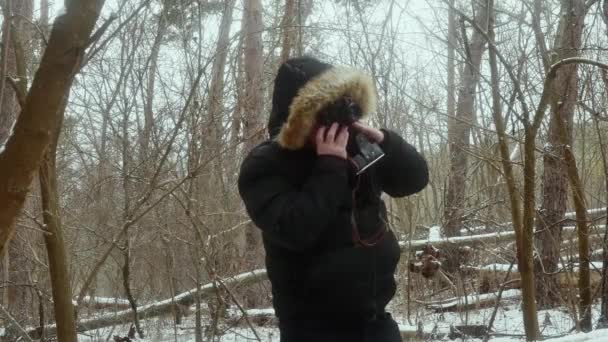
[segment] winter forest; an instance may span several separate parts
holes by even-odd
[[[357,67],[372,75],[378,95],[378,109],[368,124],[397,131],[424,156],[429,166],[430,182],[422,192],[398,200],[385,196],[391,228],[398,238],[402,253],[396,273],[397,292],[389,307],[405,341],[462,340],[497,341],[539,340],[562,341],[608,341],[608,231],[608,0],[12,0],[2,0],[0,64],[0,341],[279,341],[260,233],[246,213],[235,184],[244,155],[267,136],[266,126],[277,67],[290,56],[311,55],[334,64]]]

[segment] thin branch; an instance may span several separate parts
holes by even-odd
[[[33,342],[33,341],[23,327],[21,327],[14,317],[12,317],[8,311],[3,307],[5,306],[0,305],[0,313],[2,313],[4,317],[8,320],[9,325],[13,325],[23,340],[27,342]]]
[[[40,35],[45,47],[48,45],[48,40],[41,27],[36,23],[30,20],[30,19],[23,15],[19,14],[15,14],[10,18],[13,19],[19,17],[21,21],[22,20],[26,22],[36,29]]]
[[[257,340],[261,342],[262,341],[259,336],[257,332],[251,322],[249,318],[247,313],[240,303],[236,297],[228,287],[221,279],[217,278],[216,279],[216,280],[224,289],[230,296],[235,304],[236,304],[239,310],[240,310],[248,325],[254,334]]]
[[[512,269],[517,259],[513,259],[511,262],[509,267],[504,277],[504,279],[500,287],[497,297],[495,306],[488,324],[486,336],[484,337],[483,341],[486,342],[489,340],[491,331],[495,320],[500,303],[503,291],[511,282],[509,279]]]
[[[110,35],[85,57],[83,65],[85,65],[98,53],[105,48],[105,47],[122,29],[126,25],[139,14],[139,12],[151,2],[151,0],[146,0],[124,21],[118,25],[118,26]]]
[[[10,84],[14,91],[15,91],[17,100],[22,109],[25,105],[26,96],[27,95],[22,92],[17,80],[16,79],[9,76],[8,76],[4,79]]]
[[[117,19],[117,15],[116,14],[112,14],[109,19],[105,21],[99,29],[92,34],[86,45],[86,47],[87,47],[93,44],[99,40],[107,30],[112,23],[113,22]]]

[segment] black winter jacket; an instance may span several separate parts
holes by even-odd
[[[380,196],[382,192],[394,197],[400,197],[416,193],[425,187],[428,181],[427,163],[418,152],[394,132],[385,130],[385,139],[381,146],[387,155],[357,179],[347,160],[329,156],[317,156],[311,148],[294,151],[284,149],[273,141],[267,141],[252,150],[243,162],[238,184],[240,193],[253,223],[262,230],[268,276],[271,280],[274,305],[277,316],[285,320],[323,316],[360,319],[382,312],[395,293],[394,272],[400,256],[399,246],[393,233],[389,231],[379,243],[372,247],[358,247],[353,243],[352,234],[351,213],[354,209],[357,226],[362,238],[369,237],[386,226],[387,216],[385,205]]]

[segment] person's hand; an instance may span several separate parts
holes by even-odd
[[[358,121],[354,123],[353,122],[353,127],[357,130],[364,134],[367,138],[377,143],[381,143],[384,139],[384,134],[382,131],[375,128],[370,127]]]
[[[347,153],[346,148],[349,136],[348,130],[347,126],[341,127],[336,123],[333,123],[328,129],[324,125],[317,130],[316,139],[316,149],[318,155],[330,155],[345,159],[347,159]]]

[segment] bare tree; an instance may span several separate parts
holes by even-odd
[[[40,167],[39,175],[43,216],[44,222],[47,232],[44,236],[48,257],[54,303],[54,311],[57,324],[57,336],[62,341],[77,341],[74,309],[72,301],[71,285],[63,229],[61,223],[60,200],[59,195],[56,162],[57,146],[67,100],[66,97],[58,111],[57,123],[52,134],[52,139]]]
[[[31,40],[29,21],[32,19],[33,5],[32,0],[24,1],[8,1],[0,5],[5,18],[2,33],[2,44],[0,64],[0,146],[4,145],[10,136],[14,124],[17,118],[23,98],[27,84],[27,65],[30,58],[29,50],[25,44]],[[9,284],[18,284],[26,281],[23,264],[27,262],[22,252],[24,247],[19,239],[15,239],[5,251],[2,263],[3,267],[2,271],[5,287],[3,291],[3,304],[7,310],[12,311],[16,317],[20,318],[27,315],[24,309],[20,299],[26,297],[28,290],[22,287],[13,286]]]
[[[544,150],[543,158],[542,203],[536,218],[536,226],[535,243],[540,258],[535,269],[537,280],[537,300],[541,308],[553,305],[559,302],[560,295],[555,274],[558,268],[559,254],[561,238],[562,224],[567,205],[568,193],[568,179],[565,155],[565,146],[561,141],[570,141],[572,136],[572,120],[579,92],[578,85],[577,64],[572,64],[561,68],[558,72],[556,82],[552,83],[551,116],[549,125],[548,140]],[[578,56],[581,44],[586,8],[585,0],[561,0],[561,19],[551,56],[543,56],[543,59],[548,59],[551,64],[566,58]],[[564,120],[567,137],[561,137],[556,120]],[[546,49],[543,42],[539,42],[542,51]]]
[[[65,14],[57,18],[43,58],[14,129],[14,133],[6,144],[5,150],[0,156],[0,217],[0,252],[1,254],[14,233],[12,226],[23,204],[33,178],[45,150],[51,140],[50,134],[58,123],[56,117],[67,89],[71,86],[75,71],[82,59],[84,49],[103,4],[103,0],[71,2]],[[78,53],[66,53],[66,51],[75,51]]]
[[[466,185],[469,171],[467,164],[467,157],[470,141],[471,127],[475,119],[475,96],[480,77],[481,59],[486,47],[486,42],[482,34],[474,29],[470,44],[463,26],[462,35],[465,53],[465,64],[461,74],[455,116],[448,118],[448,139],[450,155],[450,170],[447,187],[447,193],[445,201],[445,222],[443,226],[444,236],[458,236],[462,227],[464,213]],[[475,15],[475,21],[481,27],[487,27],[487,5],[485,1],[474,1]],[[457,254],[452,252],[445,269],[452,271],[459,265]]]
[[[262,82],[263,59],[262,36],[263,27],[262,16],[262,5],[260,0],[244,0],[244,15],[243,28],[245,52],[244,62],[245,76],[245,98],[243,111],[245,114],[243,125],[244,136],[249,138],[245,143],[245,151],[249,151],[261,141],[263,124],[262,123],[263,108],[262,93],[258,88]],[[261,232],[254,227],[249,227],[246,231],[246,254],[245,258],[248,269],[253,269],[256,265],[260,265],[262,261],[262,249]],[[251,293],[248,297],[248,302],[249,306],[255,305],[256,301]]]
[[[466,57],[465,64],[461,76],[455,117],[450,119],[448,127],[448,139],[450,146],[450,173],[446,203],[446,221],[443,228],[446,236],[458,236],[462,224],[463,208],[465,196],[465,188],[467,173],[467,148],[469,144],[471,128],[474,117],[474,108],[475,94],[480,76],[481,58],[485,50],[485,41],[482,34],[475,30],[469,44],[465,33],[462,38],[465,45]],[[481,27],[487,27],[486,6],[485,1],[475,1],[476,21]]]
[[[0,154],[0,174],[3,180],[0,186],[0,223],[2,227],[0,245],[0,253],[13,235],[13,224],[23,205],[25,198],[37,169],[50,143],[52,151],[60,130],[63,110],[75,73],[80,67],[86,46],[104,1],[71,2],[65,14],[57,18],[46,50],[30,91],[25,99],[25,104],[15,125],[15,134],[9,138],[4,153]],[[67,274],[65,252],[60,230],[53,231],[57,226],[49,227],[52,234],[49,238],[48,251],[51,262],[50,268],[54,286],[53,296],[55,300],[55,314],[59,323],[58,336],[61,341],[76,341],[75,327],[70,292],[69,278]],[[45,219],[56,220],[58,213],[56,204],[44,201]],[[53,176],[47,177],[43,172],[41,178],[52,182]],[[53,184],[48,187],[43,185],[42,189],[53,191]],[[78,53],[66,53],[66,51],[75,51]]]

